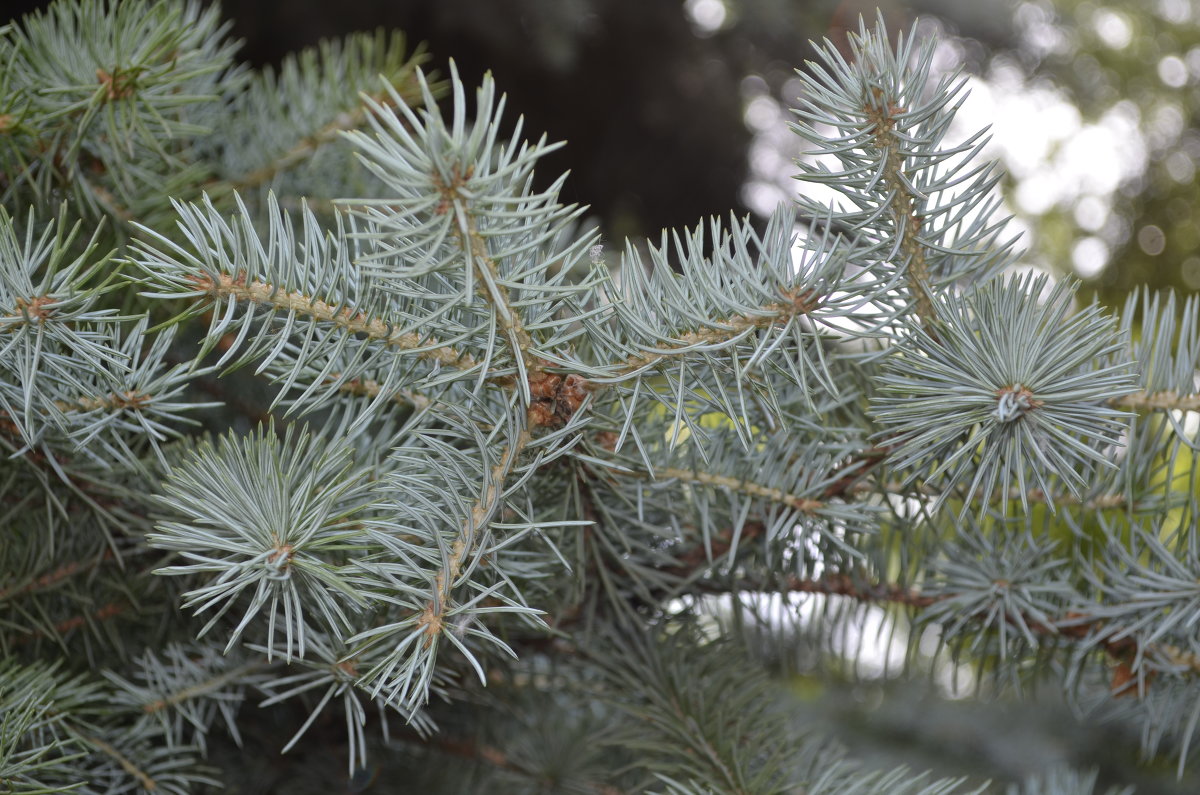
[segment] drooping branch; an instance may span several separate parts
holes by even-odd
[[[521,429],[516,438],[505,450],[500,461],[493,466],[484,482],[482,491],[451,547],[451,554],[436,576],[433,596],[429,599],[417,620],[417,626],[423,628],[426,646],[431,644],[444,628],[444,618],[451,601],[451,593],[458,579],[463,561],[473,550],[473,545],[478,529],[486,526],[501,504],[507,479],[514,469],[519,456],[533,438],[528,427]]]

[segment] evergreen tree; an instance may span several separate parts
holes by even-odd
[[[867,606],[884,607],[907,671],[955,670],[984,696],[1044,686],[1141,734],[1143,752],[1187,772],[1200,710],[1200,554],[1196,539],[1198,302],[1165,295],[1136,295],[1119,316],[1074,301],[1072,284],[1012,273],[1014,249],[997,214],[996,172],[976,156],[984,138],[946,142],[962,80],[932,72],[931,48],[863,26],[846,53],[827,43],[805,70],[795,129],[812,147],[799,176],[835,198],[780,208],[765,226],[718,220],[612,256],[534,167],[555,146],[511,128],[490,77],[471,99],[455,73],[433,80],[397,35],[361,35],[296,56],[275,72],[241,69],[215,10],[168,0],[62,1],[3,30],[0,106],[0,444],[4,542],[0,551],[0,790],[16,792],[371,792],[960,793],[985,791],[985,782],[857,765],[797,716],[786,673],[807,654],[829,678],[857,675],[856,657],[882,640],[862,631]],[[1012,793],[1101,792],[1095,771],[1058,769],[1011,786]],[[308,752],[299,772],[280,767],[279,751]]]

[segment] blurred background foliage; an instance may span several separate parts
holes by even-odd
[[[808,39],[827,37],[836,42],[879,6],[891,29],[939,37],[938,67],[969,73],[972,95],[961,111],[962,135],[991,123],[995,137],[991,152],[1006,165],[1005,197],[1023,235],[1023,266],[1079,276],[1104,302],[1118,307],[1135,284],[1194,292],[1200,283],[1200,0],[561,0],[246,0],[225,4],[244,59],[255,65],[277,63],[283,55],[326,38],[379,27],[404,30],[412,43],[425,41],[441,74],[452,57],[469,85],[490,69],[529,130],[569,144],[548,158],[543,180],[571,171],[564,199],[587,204],[614,248],[626,237],[656,236],[661,228],[693,225],[703,216],[750,213],[760,219],[795,193],[792,160],[800,155],[798,139],[787,130],[788,109],[798,89],[793,70],[812,54]],[[878,660],[846,662],[856,672],[840,686],[815,673],[816,658],[775,661],[795,682],[804,717],[834,730],[852,753],[886,766],[935,767],[941,774],[970,773],[1012,782],[1060,764],[1099,768],[1101,783],[1137,783],[1139,794],[1200,792],[1200,781],[1136,765],[1137,740],[1113,724],[1087,727],[1058,699],[980,705],[947,697],[946,669],[930,663],[925,681],[892,678]],[[863,623],[881,634],[904,630],[881,613]],[[46,4],[10,0],[5,7],[13,18]]]
[[[378,26],[398,27],[429,46],[437,65],[453,57],[469,82],[490,68],[530,127],[569,143],[549,164],[572,173],[567,198],[592,205],[609,240],[656,235],[661,228],[695,224],[703,215],[754,212],[761,218],[795,191],[789,179],[798,141],[784,127],[797,89],[793,70],[812,54],[807,40],[826,36],[836,42],[879,6],[893,31],[920,20],[918,35],[939,35],[943,69],[964,68],[972,77],[972,98],[963,109],[963,134],[985,124],[994,125],[994,151],[1010,173],[1005,187],[1011,209],[1023,224],[1029,265],[1081,277],[1114,307],[1137,284],[1200,290],[1200,3],[1196,0],[620,0],[362,0],[333,4],[312,0],[236,3],[233,34],[246,40],[244,55],[254,63],[276,62],[286,53],[325,37]]]
[[[793,70],[812,54],[808,39],[844,40],[845,31],[879,7],[892,30],[908,29],[918,19],[918,36],[939,36],[941,69],[963,68],[971,77],[972,96],[961,112],[963,133],[993,124],[993,151],[1010,172],[1004,189],[1023,232],[1028,264],[1060,275],[1075,273],[1115,307],[1135,284],[1200,290],[1200,0],[640,0],[348,0],[245,0],[225,6],[244,59],[255,65],[278,63],[285,54],[330,37],[381,27],[405,31],[411,42],[426,42],[441,73],[451,57],[469,83],[490,69],[529,128],[570,144],[550,158],[543,180],[570,169],[565,199],[591,205],[609,241],[657,235],[661,228],[692,225],[705,215],[754,212],[760,219],[794,192],[791,160],[799,154],[797,139],[787,131],[788,109],[798,91]],[[9,0],[9,17],[48,3]]]

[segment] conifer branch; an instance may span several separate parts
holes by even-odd
[[[367,115],[366,105],[360,105],[351,110],[344,111],[315,131],[269,162],[240,177],[230,178],[221,182],[210,183],[210,190],[218,194],[224,190],[245,191],[269,183],[280,173],[300,166],[314,155],[322,147],[340,140],[343,133],[361,128]],[[401,99],[409,103],[421,100],[421,94],[414,75],[410,74],[408,83],[397,89]],[[391,94],[380,92],[368,95],[371,100],[382,105],[387,105],[391,100]]]
[[[27,595],[52,588],[61,583],[79,574],[85,574],[105,563],[115,559],[112,549],[105,549],[101,554],[90,556],[86,560],[69,562],[58,566],[54,570],[33,578],[23,585],[0,588],[0,601]]]
[[[0,587],[7,626],[0,647],[40,656],[31,676],[0,664],[0,757],[14,742],[32,790],[99,769],[113,786],[186,793],[209,781],[185,757],[220,728],[261,738],[269,723],[237,707],[248,689],[313,708],[284,751],[332,710],[344,714],[351,772],[368,768],[368,703],[404,717],[434,780],[496,788],[545,773],[603,795],[628,776],[673,792],[957,792],[961,784],[893,771],[861,777],[806,755],[755,650],[730,621],[704,624],[703,604],[784,604],[780,594],[817,595],[825,617],[803,628],[822,638],[871,603],[901,624],[934,625],[957,659],[1020,675],[1058,667],[1082,696],[1137,693],[1146,751],[1170,734],[1187,743],[1200,724],[1200,656],[1189,633],[1200,621],[1190,425],[1171,412],[1199,412],[1200,301],[1144,297],[1118,319],[1099,305],[1077,308],[1077,286],[1026,275],[992,279],[1013,261],[982,133],[948,144],[965,80],[944,73],[935,49],[862,26],[843,52],[828,44],[801,75],[797,131],[809,143],[800,178],[832,189],[778,209],[766,223],[716,220],[626,249],[617,270],[579,222],[584,209],[559,203],[565,176],[543,183],[533,172],[558,145],[524,137],[489,75],[472,100],[452,65],[448,113],[398,35],[353,36],[256,74],[235,64],[215,11],[173,0],[59,0],[44,14],[0,31],[0,184],[6,197],[36,205],[23,229],[0,210],[0,354],[0,512],[16,529]],[[116,265],[67,231],[112,214]],[[586,733],[544,754],[548,699]],[[233,408],[201,415],[217,442],[178,429],[206,389]],[[433,733],[436,721],[479,720],[478,742]],[[471,691],[500,679],[514,685],[488,700],[504,708],[471,710]],[[259,378],[278,387],[268,409],[255,406]],[[1090,673],[1108,660],[1112,686],[1094,688]],[[24,700],[30,676],[45,684],[43,704]],[[142,611],[158,618],[127,634],[120,625]],[[204,626],[169,619],[168,609],[195,610]],[[178,588],[146,586],[156,573],[183,577]],[[607,748],[624,732],[637,757]],[[110,688],[83,670],[101,659]],[[65,738],[44,716],[81,732]]]
[[[814,514],[826,505],[823,501],[800,497],[777,488],[766,486],[744,479],[673,467],[667,467],[656,470],[653,474],[656,479],[676,479],[685,483],[691,483],[725,489],[752,497],[782,504],[806,514]]]
[[[329,379],[328,383],[340,383],[339,390],[345,394],[375,398],[382,392],[383,387],[379,382],[373,379],[357,379],[341,380],[341,374],[336,374]],[[398,403],[418,409],[426,408],[432,403],[430,398],[412,390],[402,389],[395,389],[390,394],[390,398]]]
[[[495,768],[533,779],[541,778],[537,771],[529,770],[513,761],[510,755],[500,748],[491,744],[459,739],[440,734],[432,738],[424,738],[410,734],[408,738],[419,745],[429,744],[442,753],[482,763]],[[587,791],[600,795],[623,795],[623,791],[610,785],[599,784],[590,786]]]
[[[537,370],[536,364],[530,357],[532,339],[523,326],[519,312],[511,305],[508,288],[500,281],[499,267],[489,253],[486,242],[479,233],[475,218],[465,208],[460,199],[454,202],[455,212],[459,219],[460,242],[466,257],[474,266],[479,277],[481,286],[478,290],[481,296],[488,300],[495,306],[500,326],[512,342],[514,358],[520,360],[524,369]]]
[[[828,596],[840,596],[864,603],[884,603],[916,608],[924,608],[952,596],[948,595],[929,596],[921,593],[919,589],[888,582],[863,582],[849,575],[840,573],[811,578],[792,575],[779,580],[763,581],[740,579],[728,582],[698,579],[689,587],[707,593],[765,592],[804,593]]]
[[[872,604],[891,604],[920,610],[942,601],[952,600],[957,595],[950,593],[928,595],[913,587],[887,582],[864,582],[846,574],[833,574],[815,578],[808,578],[795,575],[769,581],[741,579],[730,582],[694,579],[684,591],[714,594],[749,592],[803,593],[827,596],[837,596]],[[1047,622],[1030,616],[1025,624],[1038,635],[1084,640],[1103,628],[1104,621],[1073,612],[1068,612]],[[1143,654],[1159,655],[1175,667],[1200,675],[1200,655],[1168,643],[1154,643],[1143,647]],[[1101,634],[1095,644],[1117,663],[1128,664],[1137,645],[1133,638],[1126,636],[1116,638]]]
[[[129,605],[114,602],[102,606],[85,616],[77,616],[58,622],[54,627],[55,636],[61,636],[72,630],[76,629],[91,621],[104,621],[124,613]]]
[[[751,519],[744,522],[739,533],[730,527],[716,533],[709,544],[696,544],[675,555],[676,564],[662,569],[681,583],[695,583],[701,589],[709,587],[704,575],[712,568],[714,562],[725,558],[733,548],[733,542],[736,535],[740,546],[765,536],[768,528],[762,522]],[[693,528],[689,528],[694,536],[700,534]],[[725,592],[720,586],[714,585],[717,590]]]
[[[613,368],[614,374],[622,376],[632,375],[672,358],[694,355],[698,348],[711,348],[734,342],[755,331],[783,325],[799,317],[808,315],[820,305],[820,299],[812,290],[803,290],[794,295],[785,295],[783,302],[764,304],[756,313],[736,315],[725,318],[713,319],[710,326],[698,331],[684,333],[671,340],[669,346],[648,350],[629,357]],[[603,388],[604,384],[598,384],[596,388]]]
[[[1130,510],[1136,512],[1145,508],[1145,501],[1137,500],[1130,502],[1127,496],[1121,493],[1100,493],[1085,498],[1069,493],[1046,493],[1039,489],[1033,489],[1023,492],[1012,489],[1005,495],[993,495],[993,504],[1003,500],[1062,506],[1074,506],[1089,510]],[[883,483],[859,481],[850,491],[857,496],[885,493],[892,495],[925,498],[934,498],[955,496],[922,483],[907,484],[894,479]]]
[[[917,198],[905,174],[901,147],[895,136],[896,117],[906,113],[908,109],[891,104],[881,87],[871,86],[871,100],[865,103],[863,110],[874,129],[875,146],[883,153],[882,172],[883,179],[890,192],[889,209],[894,223],[899,249],[903,256],[905,275],[910,291],[915,299],[915,311],[927,333],[936,338],[934,324],[936,317],[929,291],[931,283],[929,266],[920,236],[924,219],[916,212]]]
[[[470,353],[458,351],[451,346],[441,345],[433,338],[424,339],[415,332],[401,333],[385,322],[349,308],[337,309],[323,300],[311,297],[299,291],[285,292],[268,283],[220,273],[214,278],[210,276],[190,276],[197,290],[211,295],[215,298],[230,297],[267,306],[328,323],[352,334],[362,334],[390,346],[409,351],[422,358],[447,366],[470,370],[477,365]]]
[[[143,704],[141,710],[148,715],[177,705],[219,689],[238,680],[244,676],[277,667],[275,664],[259,661],[253,661],[221,673],[216,676],[181,689],[165,697]]]
[[[153,401],[154,395],[127,390],[120,393],[114,392],[97,396],[81,396],[70,400],[56,399],[52,403],[58,411],[65,414],[79,412],[136,410]],[[6,428],[13,427],[10,419],[12,415],[6,410],[0,408],[0,425]]]
[[[453,209],[456,221],[455,238],[463,254],[466,266],[475,271],[478,278],[476,292],[493,307],[498,323],[510,348],[519,372],[518,385],[525,403],[531,403],[530,381],[541,374],[540,362],[530,354],[534,342],[522,322],[521,315],[511,303],[507,286],[501,282],[500,269],[488,249],[487,243],[480,233],[475,215],[469,210],[466,197],[461,195],[462,185],[452,184],[442,186],[442,192]],[[506,378],[505,384],[512,383]]]
[[[1181,394],[1173,390],[1166,390],[1151,392],[1140,390],[1128,394],[1113,398],[1108,401],[1109,405],[1122,410],[1143,412],[1148,411],[1200,411],[1200,394]]]
[[[493,466],[484,480],[482,493],[473,505],[450,550],[450,554],[446,562],[435,575],[434,591],[417,620],[417,624],[425,636],[425,646],[429,646],[444,629],[446,611],[451,604],[451,593],[458,580],[464,559],[474,551],[473,544],[478,537],[480,528],[486,528],[501,504],[505,491],[505,485],[521,454],[533,438],[529,427],[522,427],[517,436],[505,449],[500,460]]]
[[[7,448],[10,455],[19,452],[20,459],[26,462],[47,483],[55,481],[61,482],[99,516],[105,520],[106,529],[129,525],[127,520],[131,515],[128,505],[111,490],[103,487],[107,485],[72,472],[70,468],[72,462],[65,456],[40,448],[30,447],[17,428],[9,423],[0,423],[0,447]],[[119,518],[116,514],[117,510],[123,515]],[[107,538],[112,544],[112,536]]]
[[[108,215],[124,223],[131,223],[138,220],[132,211],[127,207],[108,189],[85,179],[83,183]]]
[[[137,780],[143,789],[153,793],[159,789],[158,784],[147,772],[143,770],[130,759],[111,744],[97,737],[80,732],[67,725],[67,730],[81,742],[101,752],[112,759],[128,774]]]

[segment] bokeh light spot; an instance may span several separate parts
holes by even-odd
[[[1151,224],[1142,227],[1137,234],[1137,241],[1139,246],[1143,252],[1150,256],[1156,256],[1160,254],[1164,251],[1166,242],[1165,235],[1162,229],[1155,225]]]
[[[696,33],[702,36],[708,36],[719,30],[726,20],[727,12],[725,5],[721,0],[686,0],[685,9]]]
[[[1129,22],[1125,16],[1109,9],[1098,9],[1093,18],[1093,26],[1101,41],[1112,49],[1122,49],[1129,45],[1132,40],[1133,31]]]
[[[1101,239],[1091,236],[1082,239],[1075,243],[1072,249],[1072,262],[1074,269],[1078,275],[1084,278],[1092,278],[1102,271],[1109,261],[1109,248]]]
[[[1179,88],[1185,85],[1188,79],[1188,67],[1180,57],[1172,55],[1163,58],[1158,62],[1157,69],[1158,76],[1163,83],[1174,88]]]
[[[1200,290],[1200,256],[1193,256],[1184,260],[1180,267],[1182,280],[1189,289]]]

